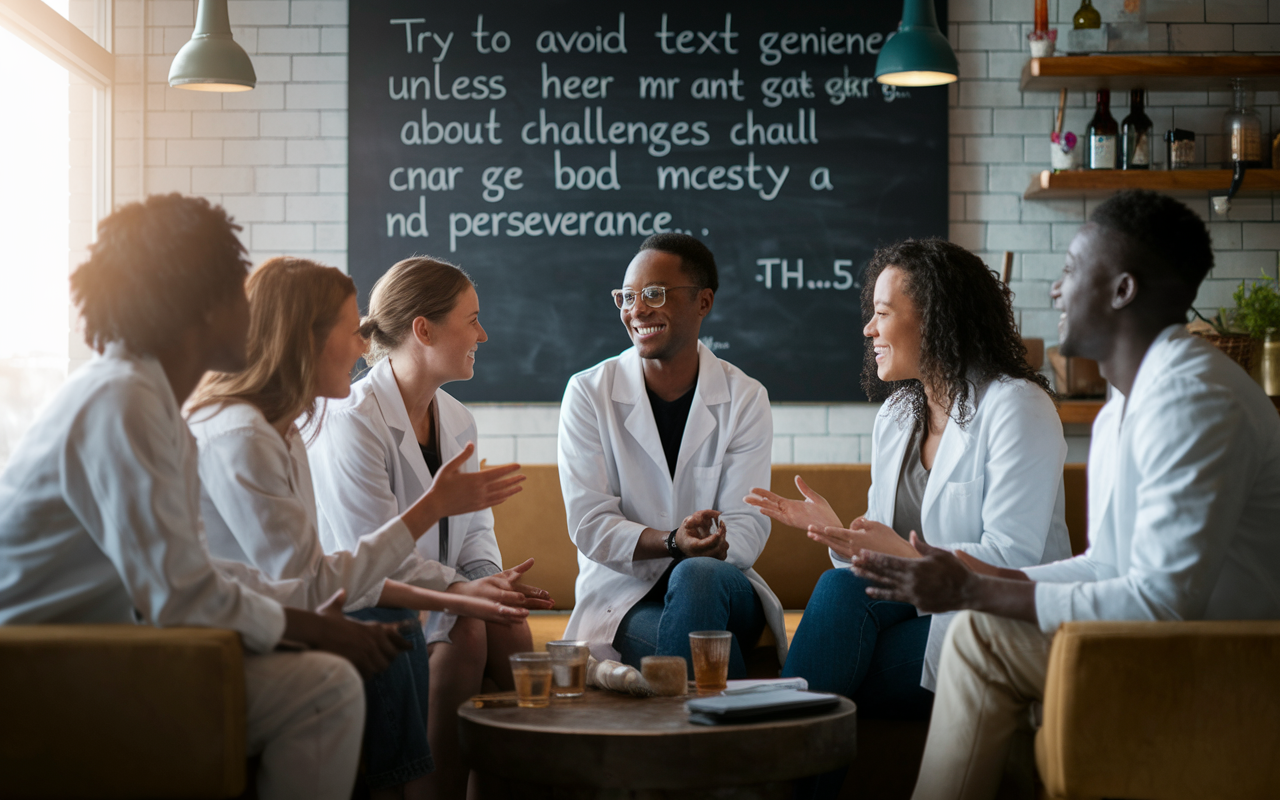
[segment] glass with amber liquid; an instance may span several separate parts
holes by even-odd
[[[509,659],[516,689],[518,706],[524,708],[544,708],[549,706],[552,681],[552,660],[550,654],[543,652],[524,652],[510,655]]]
[[[727,687],[727,677],[732,638],[732,634],[727,631],[700,631],[690,633],[690,645],[696,686],[700,695],[722,691]]]

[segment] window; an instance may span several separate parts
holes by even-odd
[[[35,416],[62,384],[68,372],[72,317],[69,305],[68,278],[71,267],[82,260],[103,206],[105,126],[98,122],[109,89],[100,79],[90,84],[80,70],[73,71],[38,38],[41,25],[65,26],[71,0],[51,0],[41,13],[18,19],[8,8],[0,8],[0,133],[0,238],[5,256],[0,260],[0,469]]]

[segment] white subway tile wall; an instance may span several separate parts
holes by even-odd
[[[346,268],[346,151],[347,1],[231,0],[229,10],[236,40],[251,54],[260,83],[253,92],[221,95],[171,90],[165,81],[172,55],[190,38],[197,3],[188,0],[116,0],[114,40],[119,80],[114,103],[114,185],[117,204],[160,191],[193,192],[225,205],[244,227],[243,237],[255,262],[287,251]],[[997,266],[1002,250],[1013,250],[1015,304],[1024,335],[1056,340],[1056,317],[1047,294],[1068,242],[1098,200],[1023,201],[1032,173],[1048,167],[1048,138],[1057,101],[1056,92],[1019,92],[1018,83],[1032,21],[1033,0],[950,0],[948,34],[961,62],[961,79],[950,91],[950,237]],[[1280,52],[1280,0],[1143,0],[1147,51],[1187,53]],[[1218,264],[1196,301],[1206,311],[1226,302],[1240,280],[1276,270],[1280,239],[1280,197],[1253,197],[1236,200],[1226,217],[1212,216],[1207,198],[1185,198],[1211,226]],[[870,435],[878,407],[873,404],[791,404],[774,406],[774,462],[864,462],[870,460]],[[554,463],[557,407],[543,404],[475,404],[482,456],[492,462]],[[1159,132],[1176,125],[1196,131],[1199,162],[1213,164],[1222,158],[1221,118],[1231,98],[1224,92],[1152,92],[1147,111]],[[1075,91],[1069,96],[1065,128],[1081,135],[1092,113],[1093,96]],[[1260,92],[1257,109],[1270,136],[1280,127],[1280,92]],[[1088,428],[1068,426],[1069,460],[1082,462],[1087,454]],[[1068,28],[1077,0],[1050,0],[1050,17]],[[1097,0],[1105,19],[1114,17],[1123,0]],[[1123,118],[1129,98],[1113,96],[1113,113]]]

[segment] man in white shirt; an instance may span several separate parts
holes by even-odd
[[[714,258],[702,242],[683,234],[658,234],[647,239],[628,267],[622,288],[612,293],[634,347],[570,378],[561,409],[557,459],[571,536],[580,553],[576,603],[564,636],[588,641],[596,657],[620,659],[637,667],[643,655],[681,655],[692,668],[688,633],[700,630],[731,631],[730,677],[745,676],[744,653],[754,647],[766,623],[774,631],[780,661],[785,659],[786,638],[780,602],[752,567],[770,533],[770,521],[743,500],[752,487],[769,483],[772,440],[771,412],[764,386],[713,354],[698,341],[702,321],[711,311],[718,282]]]
[[[946,639],[927,744],[914,796],[918,798],[989,798],[995,795],[1015,733],[1028,723],[1028,705],[1042,699],[1051,637],[1062,622],[1076,620],[1280,619],[1280,491],[1280,420],[1271,401],[1243,370],[1214,347],[1185,331],[1186,314],[1214,260],[1205,223],[1179,201],[1150,192],[1124,192],[1101,204],[1069,245],[1062,278],[1053,286],[1063,355],[1093,358],[1116,391],[1095,421],[1089,463],[1089,549],[1079,557],[1021,570],[1000,569],[942,551],[919,542],[920,560],[899,559],[862,552],[853,569],[884,587],[867,591],[875,597],[910,602],[929,612],[969,609],[956,617]]]
[[[244,285],[248,263],[226,212],[202,199],[173,194],[127,205],[102,221],[90,257],[71,277],[72,298],[83,315],[87,342],[102,354],[77,371],[19,443],[0,479],[0,624],[117,623],[227,628],[241,633],[246,650],[247,739],[250,753],[262,753],[257,792],[264,798],[347,798],[354,780],[364,719],[363,687],[359,674],[382,671],[405,643],[393,629],[345,620],[339,593],[320,614],[284,607],[239,581],[271,591],[270,583],[246,569],[233,580],[212,565],[202,537],[196,447],[179,409],[206,370],[234,371],[244,366],[248,316]],[[271,652],[285,639],[314,648],[304,653]]]

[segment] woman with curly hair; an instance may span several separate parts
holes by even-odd
[[[877,251],[869,264],[862,296],[866,343],[863,380],[869,398],[885,401],[874,423],[867,513],[844,526],[824,499],[796,477],[805,500],[791,500],[759,488],[747,499],[771,518],[808,531],[809,538],[828,546],[834,567],[818,580],[791,648],[782,674],[807,678],[811,689],[840,693],[856,700],[861,718],[927,719],[931,710],[937,662],[949,615],[920,615],[912,605],[878,600],[868,595],[868,583],[847,569],[853,556],[863,549],[917,558],[912,537],[1000,567],[1025,567],[1071,556],[1064,516],[1063,466],[1067,448],[1048,382],[1027,364],[1011,305],[1012,293],[978,257],[951,242],[910,239]]]

